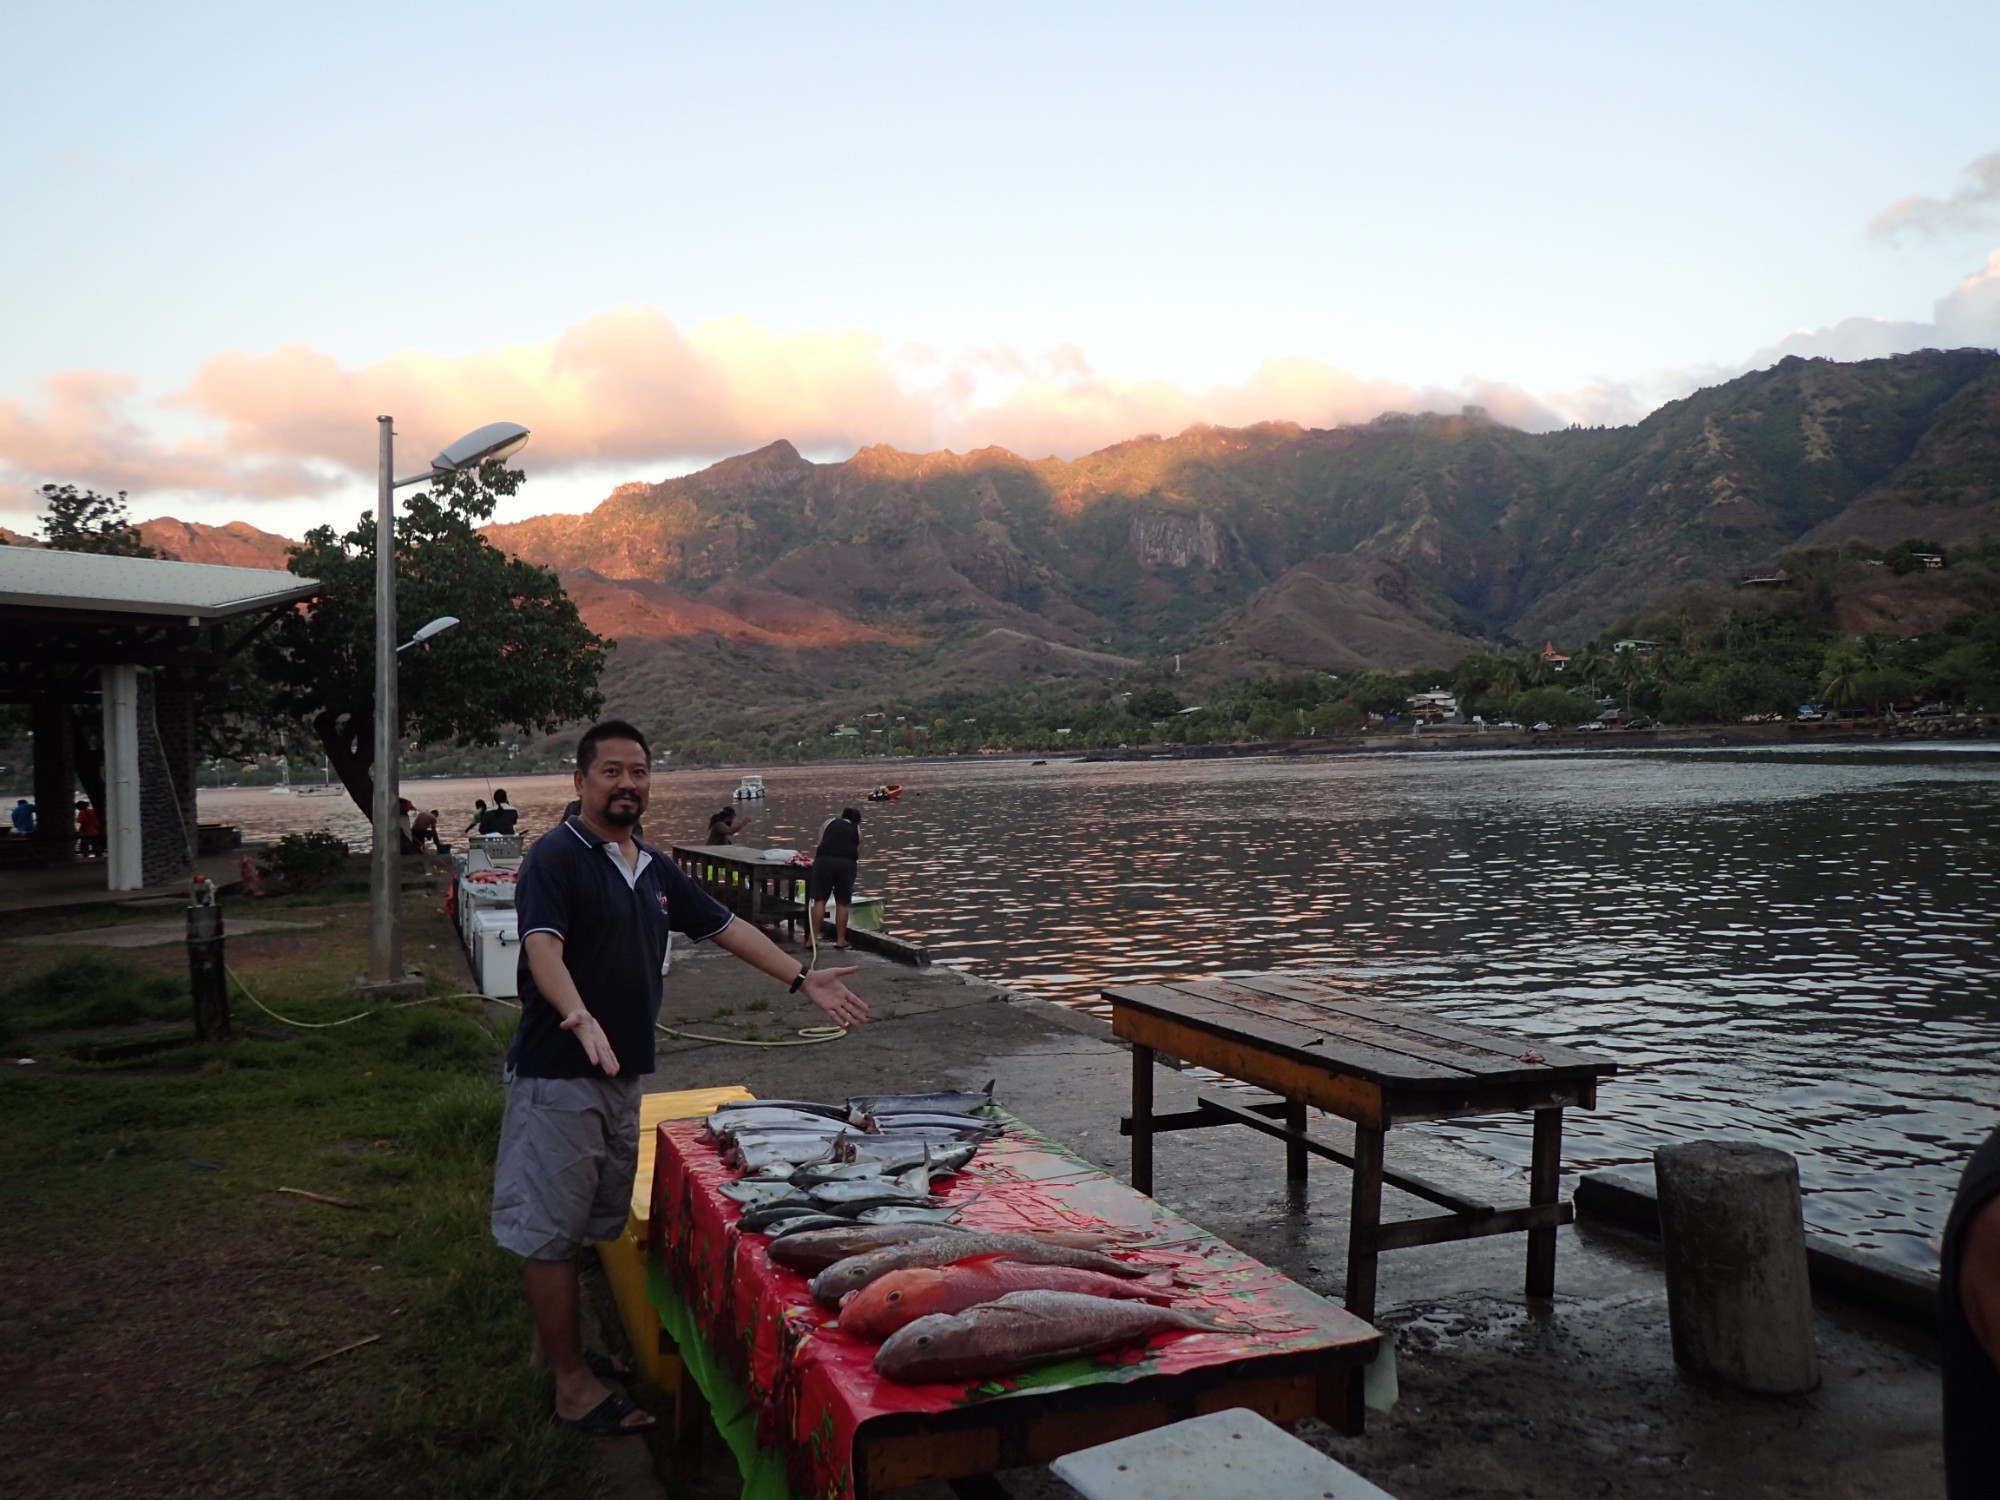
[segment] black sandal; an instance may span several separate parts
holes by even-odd
[[[586,1350],[584,1357],[587,1366],[599,1380],[629,1382],[635,1378],[636,1372],[630,1365],[610,1353],[594,1350]]]
[[[649,1413],[647,1422],[635,1425],[628,1424],[626,1418],[642,1409],[621,1393],[613,1392],[589,1412],[580,1418],[568,1419],[555,1412],[551,1418],[558,1425],[574,1428],[594,1437],[614,1437],[642,1435],[654,1429],[659,1424]]]

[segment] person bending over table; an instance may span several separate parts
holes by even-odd
[[[830,895],[834,899],[836,912],[836,949],[848,948],[848,924],[861,849],[859,809],[849,807],[823,825],[809,875],[810,931],[816,940],[822,925],[826,903]]]
[[[637,1161],[639,1104],[644,1075],[655,1069],[655,1030],[670,930],[717,945],[805,997],[840,1026],[863,1024],[869,1007],[844,984],[854,967],[808,972],[749,923],[737,922],[664,853],[641,842],[633,832],[648,803],[650,747],[637,727],[611,719],[590,727],[578,743],[574,781],[582,811],[532,845],[517,882],[516,910],[522,945],[518,979],[522,1013],[506,1062],[506,1103],[496,1166],[491,1225],[496,1242],[523,1258],[526,1293],[535,1326],[534,1356],[554,1372],[556,1420],[602,1437],[643,1433],[655,1420],[604,1380],[630,1375],[600,1353],[585,1354],[579,1333],[577,1256],[585,1243],[616,1237],[625,1227]]]

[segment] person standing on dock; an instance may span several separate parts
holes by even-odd
[[[574,782],[582,812],[531,846],[516,890],[521,1018],[507,1056],[505,1109],[495,1172],[491,1225],[496,1242],[523,1258],[526,1293],[535,1329],[534,1354],[553,1369],[556,1421],[602,1437],[638,1434],[655,1426],[654,1419],[604,1381],[628,1375],[603,1354],[585,1355],[579,1329],[577,1258],[584,1244],[615,1237],[626,1224],[638,1153],[638,1117],[643,1078],[655,1068],[655,1029],[670,931],[715,944],[804,997],[841,1027],[865,1023],[869,1007],[844,984],[854,967],[807,971],[749,923],[737,921],[662,851],[644,844],[634,832],[649,800],[650,747],[637,727],[615,719],[592,726],[579,741]]]
[[[828,820],[821,830],[808,882],[810,906],[810,932],[816,937],[821,931],[827,898],[833,896],[836,910],[836,949],[848,948],[848,925],[861,847],[859,809],[848,807],[837,817]]]
[[[1996,1130],[1972,1157],[1964,1171],[1942,1240],[1938,1314],[1947,1494],[1950,1500],[1986,1500],[2000,1493],[2000,1130]]]

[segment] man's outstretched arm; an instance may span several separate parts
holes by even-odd
[[[739,918],[712,939],[720,947],[783,984],[789,985],[803,967],[795,957],[776,945],[752,924]],[[859,971],[857,965],[812,972],[800,989],[807,999],[840,1026],[856,1026],[867,1022],[870,1007],[847,987],[843,980]]]

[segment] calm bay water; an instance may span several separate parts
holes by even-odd
[[[1089,1007],[1107,984],[1266,969],[1310,974],[1366,995],[1613,1056],[1624,1071],[1602,1089],[1597,1112],[1571,1112],[1565,1150],[1571,1170],[1647,1160],[1653,1145],[1710,1131],[1763,1140],[1799,1154],[1812,1225],[1912,1265],[1928,1265],[1962,1160],[2000,1116],[2000,757],[1988,752],[1807,751],[1435,754],[1248,763],[896,765],[904,800],[865,806],[862,890],[886,896],[891,930],[926,941],[936,958],[1052,1000]],[[766,772],[771,795],[745,843],[808,847],[822,819],[868,789],[871,770],[811,768]],[[203,817],[238,822],[252,837],[321,826],[365,842],[367,822],[343,800],[204,792]],[[655,842],[694,841],[737,781],[733,772],[659,777],[646,830]],[[1526,1166],[1526,1121],[1427,1126],[1500,1160]],[[531,778],[508,785],[530,828],[548,828],[571,793],[565,778]],[[461,827],[486,781],[412,782],[407,794]]]

